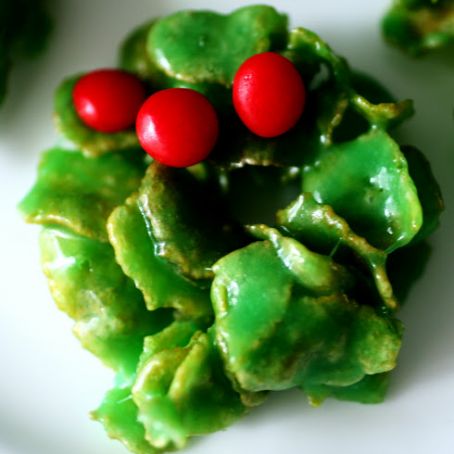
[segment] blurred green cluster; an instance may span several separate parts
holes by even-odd
[[[27,58],[34,57],[40,53],[46,45],[51,30],[52,24],[48,11],[48,0],[0,0],[0,105],[5,97],[7,89],[7,81],[11,66],[15,60],[25,57]]]
[[[386,39],[389,43],[399,48],[412,55],[419,55],[439,48],[443,48],[454,43],[454,0],[395,0],[383,20],[382,25],[383,32]]]
[[[138,75],[154,90],[169,87],[191,87],[209,96],[220,117],[220,138],[209,160],[188,169],[173,169],[151,161],[137,144],[133,130],[109,135],[88,129],[77,116],[71,101],[71,90],[79,75],[64,81],[55,94],[57,125],[75,149],[52,148],[43,155],[36,184],[20,205],[27,221],[44,225],[41,240],[43,266],[56,304],[76,321],[74,330],[81,343],[117,373],[115,385],[92,416],[102,422],[111,437],[119,439],[133,452],[142,454],[182,448],[189,437],[224,428],[265,399],[269,391],[299,387],[315,406],[329,396],[366,403],[382,402],[401,345],[402,323],[394,316],[399,305],[386,265],[403,250],[412,251],[436,228],[443,206],[439,188],[422,153],[412,147],[401,148],[388,131],[413,114],[411,101],[396,102],[376,81],[355,72],[315,34],[303,28],[287,31],[287,17],[266,6],[247,6],[227,15],[186,10],[144,25],[131,34],[122,45],[119,66]],[[298,125],[289,132],[272,140],[256,137],[239,122],[231,103],[231,83],[237,67],[250,56],[263,51],[277,51],[293,61],[307,86],[307,107]]]

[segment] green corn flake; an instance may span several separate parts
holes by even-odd
[[[416,187],[423,212],[423,225],[412,242],[416,242],[425,239],[437,229],[439,225],[439,219],[444,209],[444,204],[440,188],[432,172],[430,163],[421,151],[414,147],[406,146],[401,148],[408,164],[409,173]]]
[[[306,384],[301,388],[307,396],[311,405],[317,407],[328,397],[334,397],[339,400],[344,400],[357,402],[365,404],[375,404],[383,402],[389,385],[390,375],[389,371],[372,375],[367,375],[359,381],[349,386],[334,386],[315,384]]]
[[[222,363],[218,353],[214,346],[210,335],[198,331],[185,342],[182,335],[177,342],[172,338],[169,342],[165,342],[166,347],[157,351],[152,348],[143,357],[133,389],[133,398],[139,410],[139,420],[145,428],[146,438],[153,446],[162,449],[184,448],[188,437],[218,430],[229,425],[244,413],[245,408],[241,403],[240,396],[233,389],[231,384],[222,372]],[[167,334],[163,331],[157,337]],[[169,328],[175,335],[175,329]]]
[[[349,248],[365,263],[373,277],[375,285],[386,307],[395,310],[398,304],[393,294],[393,290],[386,271],[386,264],[387,254],[383,251],[372,246],[363,238],[357,235],[349,226],[346,221],[336,214],[330,206],[317,203],[309,192],[301,195],[291,205],[277,214],[279,224],[294,237],[321,250],[325,253],[330,254],[341,246]]]
[[[368,133],[352,141],[328,147],[315,156],[313,162],[304,168],[302,191],[312,193],[317,202],[332,206],[336,213],[345,218],[354,231],[374,246],[389,252],[410,242],[420,230],[423,220],[421,206],[414,183],[409,174],[407,163],[396,142],[386,132],[374,128]]]
[[[185,169],[173,169],[154,162],[149,166],[138,195],[137,202],[149,225],[152,234],[156,242],[158,256],[163,258],[177,267],[180,273],[191,279],[211,279],[213,274],[211,268],[215,261],[244,243],[244,239],[241,230],[231,221],[216,196],[216,191],[199,181]]]
[[[208,291],[201,289],[177,273],[175,268],[157,255],[157,243],[149,232],[149,224],[147,220],[142,214],[135,199],[131,199],[126,205],[116,208],[109,219],[108,226],[110,241],[114,248],[117,260],[126,275],[133,279],[137,288],[141,290],[147,306],[150,311],[160,308],[172,308],[185,317],[204,318],[211,316],[211,310]]]
[[[40,163],[37,182],[29,193],[23,200],[19,207],[27,222],[49,225],[58,225],[68,228],[81,235],[102,241],[107,241],[106,221],[112,210],[126,199],[139,185],[144,171],[144,167],[137,153],[113,153],[97,158],[88,158],[78,151],[70,151],[59,148],[54,148],[47,151],[43,156]]]
[[[272,7],[262,6],[248,6],[237,10],[227,16],[207,11],[181,11],[157,21],[149,34],[147,46],[150,56],[155,65],[172,78],[191,83],[212,83],[231,87],[235,73],[241,64],[254,54],[278,49],[284,46],[287,34],[287,18],[275,11]]]
[[[230,90],[222,85],[202,82],[191,82],[170,76],[152,60],[147,50],[147,45],[148,37],[152,32],[154,25],[156,21],[148,22],[134,30],[126,39],[120,49],[119,62],[119,66],[125,70],[135,74],[148,83],[152,90],[156,90],[170,88],[187,88],[195,90],[206,96],[215,107],[218,112],[223,112],[227,109],[231,108],[231,94]]]
[[[138,420],[138,410],[132,398],[130,385],[120,385],[110,390],[105,396],[99,408],[91,413],[92,418],[102,424],[110,438],[118,440],[129,450],[135,454],[157,454],[162,451],[156,449],[149,444],[145,438],[145,431],[143,426]]]
[[[141,294],[124,274],[116,262],[112,248],[109,244],[86,238],[62,229],[52,228],[45,228],[42,233],[40,242],[42,253],[43,270],[49,281],[49,287],[57,306],[75,320],[74,332],[84,346],[108,365],[116,370],[128,375],[135,371],[143,346],[144,337],[161,329],[171,321],[171,312],[162,311],[148,312]]]

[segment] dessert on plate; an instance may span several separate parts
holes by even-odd
[[[102,69],[69,77],[56,89],[55,121],[66,142],[44,152],[35,185],[19,206],[26,220],[44,226],[40,238],[43,268],[57,306],[75,320],[74,332],[84,346],[116,372],[115,383],[92,416],[103,424],[108,434],[136,453],[151,453],[183,448],[190,437],[223,429],[265,400],[269,392],[298,387],[314,406],[329,397],[366,403],[382,402],[401,344],[403,328],[397,314],[406,283],[391,269],[403,267],[411,271],[415,260],[407,260],[436,228],[443,206],[440,191],[424,155],[414,147],[398,145],[391,131],[413,113],[412,101],[396,101],[377,81],[354,70],[314,33],[302,27],[288,31],[287,17],[270,6],[247,6],[225,15],[209,11],[184,11],[152,20],[133,31],[121,46],[118,69]]]

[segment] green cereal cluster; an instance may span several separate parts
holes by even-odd
[[[410,54],[415,56],[454,44],[454,0],[395,0],[383,20],[382,27],[385,38],[389,43],[401,49]]]
[[[191,436],[212,432],[227,426],[264,400],[269,392],[298,387],[315,406],[328,397],[370,403],[382,401],[401,346],[402,324],[397,318],[399,281],[388,274],[387,263],[414,249],[436,228],[444,204],[426,158],[415,148],[399,146],[389,131],[412,114],[411,101],[396,102],[375,80],[354,71],[314,33],[301,27],[288,32],[287,17],[266,6],[247,6],[227,15],[201,11],[184,11],[150,22],[134,31],[122,45],[119,66],[139,76],[154,90],[170,87],[192,87],[210,98],[220,117],[220,138],[208,161],[187,169],[174,169],[151,161],[139,147],[133,130],[108,135],[88,129],[77,117],[71,99],[71,89],[78,76],[62,83],[56,94],[56,119],[63,135],[73,144],[70,149],[52,148],[43,155],[37,182],[20,206],[27,221],[44,225],[41,240],[43,267],[57,305],[75,320],[75,333],[83,345],[117,373],[115,384],[92,416],[104,425],[108,434],[139,454],[147,454],[182,448]],[[232,80],[239,65],[250,56],[263,51],[277,51],[291,60],[300,72],[307,86],[307,107],[299,123],[289,133],[269,140],[252,135],[238,120],[231,103]]]

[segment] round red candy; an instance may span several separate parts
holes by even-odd
[[[269,138],[278,136],[288,131],[297,123],[304,109],[306,94],[304,83],[295,66],[286,58],[276,53],[268,52],[257,54],[246,60],[240,67],[235,76],[233,86],[233,101],[236,112],[247,127],[258,136]]]
[[[194,90],[183,88],[172,88],[157,92],[148,98],[139,111],[136,122],[136,129],[140,144],[148,154],[161,163],[173,167],[188,167],[204,160],[213,148],[216,142],[219,128],[217,116],[213,107],[206,97]]]
[[[146,96],[145,88],[141,81],[133,75],[124,71],[115,69],[99,69],[86,74],[77,81],[72,93],[75,110],[82,121],[89,127],[100,132],[107,133],[119,132],[133,126],[138,112]]]

